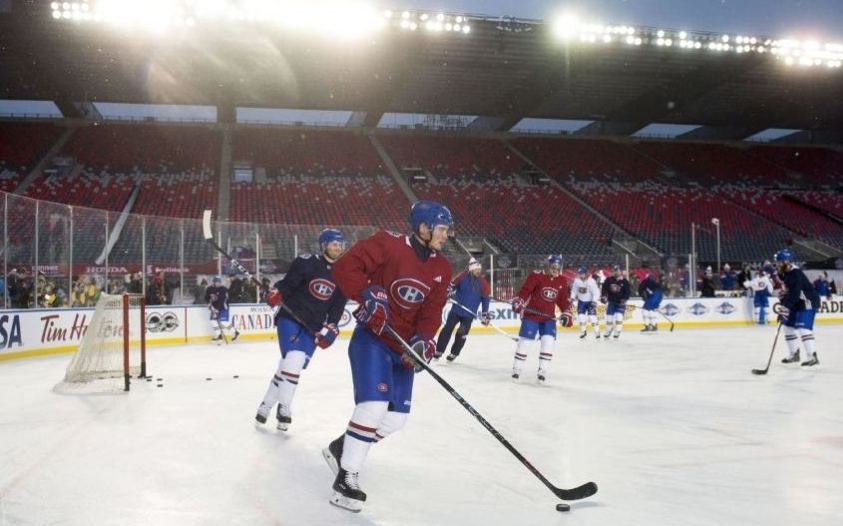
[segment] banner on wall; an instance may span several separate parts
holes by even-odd
[[[94,308],[64,309],[0,310],[0,359],[72,351],[76,350],[94,312]],[[678,326],[692,326],[709,327],[752,324],[753,302],[748,298],[668,298],[661,303],[660,311]],[[169,344],[209,341],[214,331],[206,306],[156,306],[146,308],[146,337],[148,345]],[[242,340],[275,338],[272,308],[262,304],[231,305],[230,317]],[[490,306],[491,323],[497,327],[508,330],[516,330],[521,323],[508,303],[492,302]],[[817,317],[818,323],[843,322],[843,297],[822,301]],[[349,336],[357,323],[352,314],[357,304],[348,303],[339,324],[342,336]],[[634,307],[627,309],[626,318],[632,328],[641,324],[641,302],[633,300],[628,303]],[[492,331],[475,323],[472,330],[479,332]],[[443,323],[449,312],[452,304],[448,303],[443,313]],[[600,305],[597,312],[600,318],[605,312],[605,306]],[[771,300],[771,309],[777,301]]]

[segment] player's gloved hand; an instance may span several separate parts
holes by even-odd
[[[421,335],[415,335],[408,342],[413,349],[424,359],[425,363],[430,363],[436,352],[436,342],[431,338],[426,338]],[[414,358],[409,352],[405,352],[401,358],[403,365],[408,368],[413,368],[419,373],[422,369],[416,362]]]
[[[324,323],[322,328],[315,336],[315,342],[320,348],[324,349],[330,347],[334,342],[339,333],[339,331],[336,325],[332,323]]]
[[[512,302],[512,308],[513,312],[517,315],[521,315],[523,313],[526,306],[524,300],[517,296]]]
[[[272,307],[276,306],[283,301],[282,293],[277,289],[273,287],[268,292],[265,299],[265,302]]]
[[[790,310],[780,304],[779,304],[777,309],[778,313],[777,321],[781,323],[782,322],[783,322],[788,318],[790,314]]]
[[[600,302],[604,304],[607,304],[608,302],[608,298],[606,296],[602,296],[600,299]]]
[[[559,320],[563,327],[573,327],[573,315],[569,312],[565,311],[560,315]]]
[[[389,319],[389,308],[388,297],[385,289],[378,285],[372,285],[361,292],[363,303],[357,308],[353,314],[357,321],[364,324],[373,332],[378,335],[382,334],[385,329]]]
[[[490,313],[488,312],[484,312],[482,313],[481,314],[480,321],[483,326],[489,326],[491,318],[490,317]]]

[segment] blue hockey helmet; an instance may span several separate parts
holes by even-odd
[[[621,272],[623,272],[624,269],[622,265],[614,265],[613,270],[614,273]]]
[[[588,274],[588,268],[584,266],[583,266],[578,269],[578,274]]]
[[[560,268],[563,264],[563,259],[561,255],[555,254],[551,254],[547,259],[548,265],[556,264],[560,266]]]
[[[775,262],[795,261],[796,255],[791,249],[785,248],[778,251],[774,256]]]
[[[344,242],[344,237],[342,233],[338,230],[333,228],[326,228],[319,234],[318,240],[320,247],[324,247],[325,244],[332,242]]]
[[[427,224],[429,228],[433,229],[437,226],[442,225],[449,227],[453,227],[453,219],[450,210],[444,205],[431,201],[419,201],[412,206],[409,216],[409,221],[414,232],[418,230],[421,223]]]

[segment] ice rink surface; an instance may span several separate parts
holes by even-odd
[[[318,353],[302,377],[293,408],[293,423],[288,433],[274,430],[274,418],[257,430],[253,418],[279,356],[271,340],[150,348],[150,373],[163,382],[136,382],[130,394],[62,395],[52,392],[70,359],[70,354],[0,362],[0,525],[181,525],[485,525],[723,525],[840,526],[843,518],[843,325],[819,325],[816,332],[821,367],[809,371],[778,363],[785,351],[782,338],[768,376],[750,375],[751,368],[764,368],[776,329],[772,327],[686,329],[649,336],[628,329],[618,341],[578,341],[576,333],[561,333],[547,385],[535,385],[536,348],[519,383],[509,379],[514,343],[498,334],[471,334],[460,359],[435,369],[557,486],[572,487],[593,480],[601,487],[594,497],[573,503],[570,513],[555,512],[556,498],[439,385],[423,373],[417,377],[412,415],[406,428],[373,447],[360,481],[369,501],[358,515],[328,505],[333,478],[319,451],[343,431],[353,407],[346,339]]]

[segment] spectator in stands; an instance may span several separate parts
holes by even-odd
[[[165,282],[165,276],[163,271],[159,271],[153,278],[150,283],[146,295],[146,301],[147,305],[165,305],[169,304]]]
[[[830,292],[830,297],[833,298],[833,296],[839,294],[836,284],[834,280],[831,276],[828,277],[828,281]]]
[[[713,273],[712,269],[709,265],[705,271],[702,281],[700,289],[701,293],[701,297],[707,298],[711,298],[715,297],[715,286]]]
[[[737,276],[737,283],[742,284],[752,279],[752,274],[750,266],[748,263],[743,263],[740,271]],[[753,293],[747,289],[746,291],[746,295]]]
[[[637,273],[633,271],[629,273],[629,279],[631,291],[637,293],[639,284],[640,284],[640,279]]]
[[[0,276],[0,307],[4,308],[6,307],[5,302],[6,304],[6,282],[3,277],[4,276]]]
[[[56,288],[56,307],[65,308],[69,306],[69,299],[66,291],[64,286],[59,284]]]
[[[723,290],[730,291],[735,289],[736,282],[736,275],[731,269],[730,265],[727,262],[723,267],[721,275],[720,274],[721,288]]]
[[[144,294],[143,288],[143,284],[142,277],[140,272],[136,272],[132,274],[130,289],[130,292],[134,294]]]
[[[48,282],[41,288],[39,288],[40,292],[39,303],[39,307],[44,308],[53,308],[57,306],[56,302],[57,298],[55,291],[54,284]]]
[[[265,303],[267,291],[271,288],[271,282],[268,277],[263,277],[261,281],[264,286],[261,289],[259,295],[259,303]]]
[[[201,305],[205,304],[204,299],[206,290],[208,286],[207,279],[203,278],[193,287],[194,305]]]
[[[232,304],[239,303],[243,303],[243,282],[234,274],[229,274],[229,303]]]
[[[77,280],[77,281],[72,290],[71,293],[70,303],[72,307],[83,307],[86,305],[85,286],[86,285],[83,277],[81,275]]]
[[[99,299],[100,295],[99,289],[97,285],[97,281],[95,276],[90,276],[87,281],[87,283],[85,286],[85,305],[90,307],[94,307]]]
[[[12,269],[8,277],[9,300],[12,308],[17,309],[27,308],[27,281],[25,269]]]
[[[814,281],[813,286],[818,295],[822,298],[830,300],[832,299],[832,294],[831,287],[829,283],[829,278],[828,273],[824,271],[820,274],[818,278]]]

